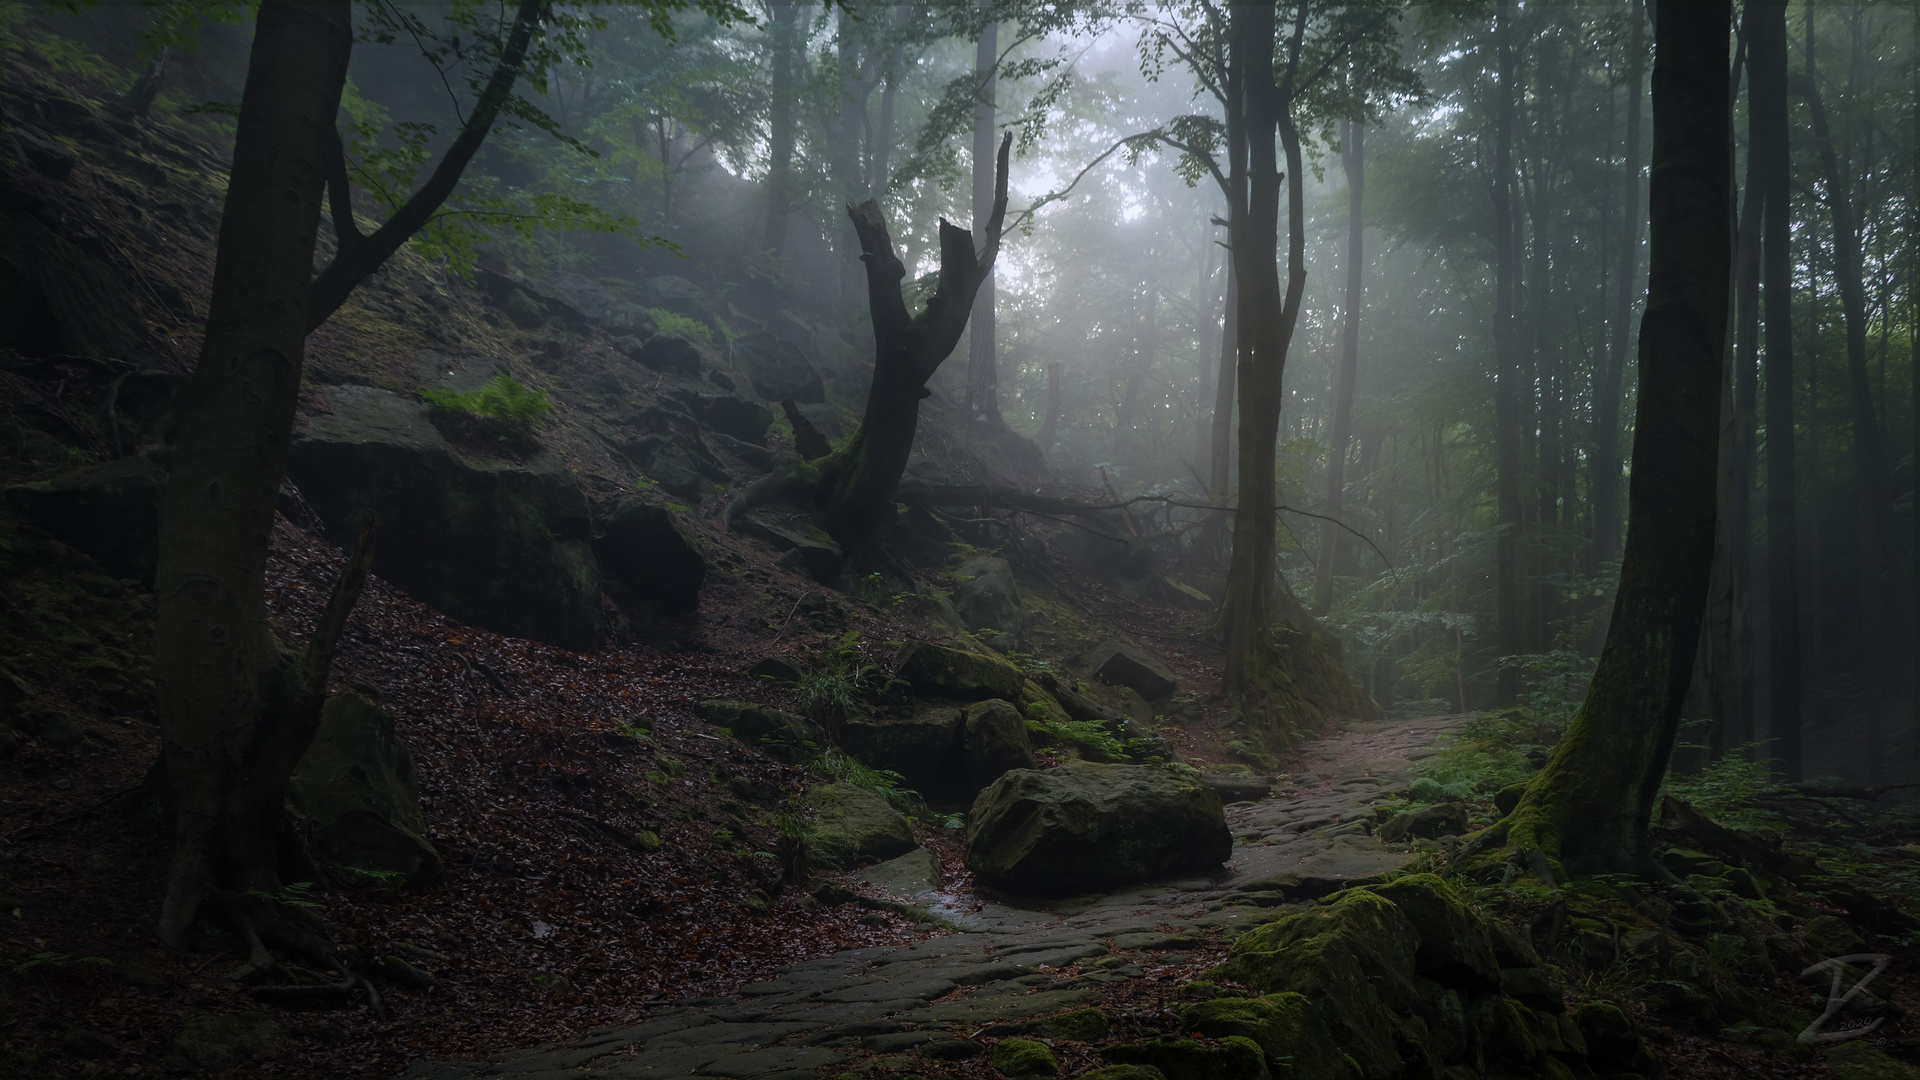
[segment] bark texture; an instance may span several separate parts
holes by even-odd
[[[177,947],[206,900],[277,892],[274,846],[283,811],[286,781],[317,725],[332,642],[318,631],[304,657],[284,648],[266,623],[264,568],[301,376],[312,264],[322,198],[336,146],[334,125],[353,41],[348,0],[266,0],[259,10],[218,243],[218,256],[201,356],[179,415],[179,440],[165,495],[158,570],[155,668],[163,723],[163,756],[175,823],[173,861],[159,926],[164,939]]]
[[[1340,340],[1341,356],[1336,378],[1328,458],[1325,514],[1330,520],[1322,522],[1313,610],[1316,615],[1325,615],[1331,607],[1334,574],[1339,550],[1339,529],[1336,523],[1341,514],[1345,459],[1351,434],[1351,416],[1358,362],[1358,336],[1363,287],[1364,126],[1350,123],[1345,125],[1342,160],[1349,183],[1349,208],[1346,294]]]
[[[976,43],[975,75],[978,85],[972,142],[973,165],[972,188],[973,219],[977,229],[990,218],[995,191],[995,127],[998,51],[998,23],[990,22],[984,26]],[[1004,426],[998,402],[994,282],[989,274],[974,297],[969,336],[967,400],[969,419],[996,427]],[[975,243],[983,249],[989,238],[977,234]],[[993,0],[978,0],[982,8],[990,6]]]
[[[1628,64],[1628,98],[1626,124],[1626,160],[1625,233],[1621,244],[1616,301],[1611,322],[1611,343],[1595,393],[1592,478],[1593,538],[1588,557],[1588,573],[1597,573],[1600,566],[1616,557],[1619,541],[1619,409],[1631,321],[1641,231],[1640,208],[1642,62],[1644,58],[1644,13],[1640,0],[1633,0],[1630,9],[1632,32]]]
[[[1523,601],[1518,563],[1524,520],[1521,492],[1521,425],[1520,374],[1513,313],[1515,285],[1512,192],[1513,183],[1512,150],[1514,119],[1514,60],[1511,39],[1511,0],[1500,0],[1495,23],[1498,90],[1493,198],[1495,274],[1494,346],[1496,355],[1495,432],[1496,505],[1498,525],[1496,548],[1496,648],[1503,657],[1524,652]],[[1518,695],[1518,669],[1503,666],[1498,674],[1497,699],[1500,704],[1511,704]]]
[[[1498,875],[1506,861],[1536,849],[1574,873],[1643,870],[1648,820],[1670,757],[1693,664],[1710,575],[1714,540],[1721,375],[1733,250],[1730,95],[1727,74],[1731,4],[1726,0],[1694,3],[1662,3],[1657,10],[1652,169],[1649,202],[1651,240],[1649,288],[1639,341],[1638,388],[1626,549],[1606,641],[1582,709],[1511,815],[1470,842],[1457,864],[1473,876]]]

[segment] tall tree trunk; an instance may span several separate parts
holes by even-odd
[[[1468,844],[1458,862],[1476,879],[1502,872],[1508,852],[1487,850],[1495,844],[1540,850],[1572,873],[1644,870],[1649,819],[1673,746],[1692,668],[1711,568],[1715,519],[1720,381],[1732,259],[1731,182],[1732,146],[1727,69],[1731,6],[1729,0],[1660,4],[1657,9],[1652,170],[1649,203],[1651,235],[1649,288],[1639,341],[1638,388],[1626,549],[1607,638],[1583,706],[1513,813]]]
[[[1815,17],[1810,13],[1806,21],[1806,72],[1799,85],[1807,102],[1820,158],[1834,237],[1834,279],[1841,297],[1848,368],[1848,397],[1854,436],[1853,446],[1860,512],[1860,558],[1854,563],[1865,616],[1860,637],[1867,650],[1866,666],[1882,684],[1898,651],[1890,647],[1900,631],[1892,600],[1898,591],[1898,573],[1894,562],[1892,513],[1894,501],[1888,476],[1882,433],[1875,409],[1866,353],[1867,319],[1862,245],[1847,174],[1840,164],[1818,84],[1815,63]],[[1886,687],[1876,684],[1874,697]]]
[[[973,136],[972,206],[975,223],[985,222],[993,195],[993,161],[997,86],[998,24],[991,21],[984,26],[976,43],[975,74],[977,89]],[[967,389],[968,415],[971,421],[984,423],[995,429],[1005,426],[998,404],[994,282],[989,276],[976,295],[970,323]],[[982,9],[992,7],[993,0],[977,0]]]
[[[1061,410],[1061,368],[1059,362],[1051,362],[1047,364],[1048,390],[1046,410],[1040,433],[1039,440],[1043,455],[1050,456],[1056,439],[1057,425]]]
[[[792,3],[774,3],[769,6],[771,30],[771,96],[769,100],[769,169],[767,179],[767,209],[761,245],[777,264],[782,260],[792,198],[792,160],[795,144],[795,121],[793,113],[795,40],[801,29],[799,6]]]
[[[1338,519],[1341,515],[1345,460],[1351,433],[1351,413],[1357,372],[1360,307],[1363,297],[1363,267],[1364,126],[1357,123],[1344,123],[1342,165],[1349,181],[1349,217],[1346,295],[1341,332],[1341,357],[1336,380],[1327,472],[1327,491],[1324,513],[1330,520],[1322,522],[1313,611],[1324,616],[1330,609],[1339,544]]]
[[[1617,278],[1618,282],[1611,329],[1611,345],[1595,392],[1592,481],[1594,528],[1588,555],[1589,575],[1614,558],[1619,545],[1619,408],[1631,320],[1641,227],[1639,211],[1642,68],[1645,52],[1643,29],[1645,20],[1641,0],[1632,0],[1630,7],[1632,30],[1628,67],[1628,93],[1626,143],[1626,189],[1624,215],[1626,229],[1621,240]]]
[[[900,286],[906,272],[896,253],[878,204],[870,200],[848,210],[858,235],[868,275],[868,299],[876,347],[876,365],[861,426],[846,446],[820,463],[814,485],[825,528],[844,547],[851,549],[865,540],[892,507],[891,497],[908,462],[917,428],[919,402],[926,395],[926,383],[952,351],[964,331],[976,290],[990,273],[999,248],[1007,196],[1007,163],[1011,133],[1001,141],[997,157],[995,196],[984,231],[986,243],[976,250],[972,233],[944,221],[940,222],[941,267],[936,291],[921,314],[909,315]]]
[[[1802,676],[1794,409],[1795,390],[1791,313],[1790,188],[1791,166],[1787,102],[1787,39],[1784,1],[1754,4],[1749,44],[1751,71],[1749,106],[1753,115],[1752,152],[1763,192],[1763,256],[1767,465],[1767,521],[1769,588],[1769,701],[1771,752],[1789,780],[1801,778],[1801,690]]]
[[[1297,69],[1307,11],[1304,3],[1297,5],[1286,70],[1278,87],[1273,76],[1275,9],[1270,3],[1233,7],[1230,44],[1239,92],[1229,92],[1229,115],[1238,125],[1232,182],[1237,197],[1230,198],[1231,236],[1236,275],[1244,292],[1237,337],[1240,396],[1238,505],[1221,622],[1227,642],[1223,684],[1231,697],[1240,698],[1249,688],[1249,672],[1256,636],[1269,625],[1273,607],[1275,541],[1277,528],[1276,459],[1284,366],[1305,283],[1303,186],[1298,136],[1291,119],[1291,84]],[[1286,151],[1289,212],[1288,281],[1283,299],[1276,258],[1280,181],[1275,142],[1276,130]]]
[[[1230,248],[1226,271],[1226,294],[1210,436],[1209,491],[1216,498],[1225,498],[1230,484],[1231,459],[1236,380],[1237,337],[1239,313],[1237,277]]]
[[[334,125],[353,41],[348,0],[267,0],[259,7],[220,230],[209,311],[199,362],[178,415],[179,438],[163,504],[156,597],[155,669],[163,727],[163,762],[175,816],[173,860],[160,920],[161,938],[178,947],[203,905],[212,902],[251,936],[294,948],[247,914],[248,897],[278,892],[275,850],[288,778],[316,728],[333,641],[317,631],[306,655],[297,657],[278,641],[266,620],[265,565],[301,376],[314,251],[322,199],[336,147]]]
[[[1752,497],[1755,474],[1757,377],[1763,206],[1765,186],[1750,152],[1738,239],[1736,346],[1734,357],[1732,431],[1731,435],[1726,559],[1730,597],[1729,654],[1725,676],[1724,715],[1718,728],[1723,743],[1716,753],[1753,741],[1753,691],[1756,666],[1752,605]],[[1749,142],[1752,146],[1753,117],[1749,109]]]
[[[1512,197],[1512,156],[1514,105],[1511,0],[1499,0],[1495,28],[1498,58],[1497,123],[1493,200],[1496,277],[1494,342],[1497,372],[1495,405],[1496,493],[1498,532],[1496,547],[1496,646],[1501,656],[1511,656],[1524,651],[1523,599],[1517,561],[1524,524],[1521,497],[1520,374],[1513,326],[1514,280],[1514,251]],[[1498,674],[1497,699],[1501,704],[1511,704],[1518,695],[1518,670],[1504,665]]]

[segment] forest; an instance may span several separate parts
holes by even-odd
[[[1915,436],[1920,407],[1920,9],[1913,0],[820,0],[0,0],[0,1076],[986,1080],[1920,1079],[1920,722],[1916,722]]]

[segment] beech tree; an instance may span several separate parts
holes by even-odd
[[[465,121],[423,184],[398,198],[389,219],[365,234],[356,224],[346,146],[336,126],[355,33],[349,0],[265,0],[259,5],[217,245],[214,280],[199,360],[177,415],[179,431],[162,510],[156,595],[155,670],[163,732],[162,771],[172,823],[173,853],[158,926],[163,941],[180,948],[201,912],[219,915],[249,944],[254,973],[272,969],[271,947],[299,953],[341,974],[347,988],[366,985],[350,974],[311,919],[272,898],[281,892],[278,864],[287,781],[316,732],[333,652],[369,569],[370,525],[302,650],[284,644],[266,622],[265,565],[302,374],[305,337],[400,246],[434,223],[487,134],[503,114],[553,131],[552,121],[514,90],[517,80],[538,75],[578,46],[582,16],[554,14],[544,0],[525,0],[493,22],[469,8],[454,9],[448,27],[491,63],[475,64]],[[336,254],[317,277],[313,270],[323,200],[331,205]],[[365,32],[379,41],[409,14],[381,8]],[[408,23],[398,28],[432,42],[435,27]],[[716,3],[708,11],[730,17],[734,9]]]
[[[1567,872],[1642,871],[1652,807],[1674,745],[1706,600],[1714,543],[1721,371],[1733,256],[1731,111],[1728,67],[1731,15],[1730,0],[1660,3],[1656,10],[1651,184],[1649,189],[1650,275],[1638,346],[1638,390],[1624,562],[1606,640],[1584,702],[1548,761],[1507,818],[1468,841],[1454,864],[1470,876],[1499,876],[1509,858],[1541,874],[1535,850]]]

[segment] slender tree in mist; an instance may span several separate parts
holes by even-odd
[[[1639,339],[1638,387],[1626,547],[1607,637],[1584,702],[1547,762],[1508,817],[1469,841],[1454,864],[1476,878],[1502,873],[1510,852],[1535,848],[1570,872],[1645,871],[1650,813],[1670,758],[1693,665],[1710,576],[1714,542],[1721,373],[1733,248],[1731,195],[1732,149],[1728,57],[1731,21],[1730,0],[1661,3],[1656,8],[1649,286]]]
[[[972,214],[977,229],[982,227],[990,214],[994,193],[994,157],[999,56],[998,22],[991,19],[984,24],[976,41],[975,72],[977,91],[972,138]],[[969,419],[997,428],[1004,427],[998,400],[998,374],[994,282],[989,275],[976,294],[968,333],[967,406]],[[983,11],[992,7],[995,0],[976,0]],[[985,237],[976,236],[976,244],[984,243]]]
[[[1762,203],[1762,269],[1765,327],[1765,405],[1769,627],[1768,659],[1770,755],[1789,779],[1799,779],[1801,768],[1801,638],[1794,411],[1795,385],[1792,329],[1791,176],[1787,98],[1788,72],[1785,2],[1755,3],[1749,14],[1750,109],[1752,113],[1752,153]]]
[[[1358,362],[1358,337],[1363,291],[1363,257],[1364,125],[1348,122],[1342,124],[1342,161],[1349,185],[1346,300],[1343,306],[1340,345],[1341,354],[1336,377],[1328,459],[1326,497],[1323,512],[1329,520],[1322,521],[1313,611],[1323,616],[1331,608],[1335,568],[1339,549],[1339,520],[1341,513],[1345,463],[1351,432],[1351,416]]]
[[[1511,0],[1500,0],[1496,12],[1497,88],[1496,145],[1492,196],[1495,257],[1494,345],[1496,357],[1495,442],[1498,537],[1496,545],[1496,644],[1501,656],[1513,656],[1524,651],[1523,607],[1518,559],[1525,519],[1521,502],[1521,425],[1520,374],[1513,313],[1514,301],[1513,173],[1512,154],[1515,101]],[[1498,702],[1508,704],[1517,698],[1519,670],[1513,666],[1501,666],[1498,678]]]
[[[767,9],[770,31],[771,67],[771,93],[768,113],[769,167],[765,183],[767,206],[761,246],[778,265],[782,258],[793,199],[793,158],[796,141],[796,120],[793,107],[796,90],[796,66],[808,21],[800,5],[792,3],[769,3]]]
[[[1631,0],[1629,7],[1631,26],[1630,45],[1626,60],[1627,104],[1626,127],[1626,191],[1623,219],[1626,226],[1619,254],[1618,286],[1610,328],[1610,345],[1595,386],[1592,477],[1593,539],[1588,552],[1587,569],[1590,576],[1598,573],[1600,565],[1614,558],[1618,549],[1620,457],[1619,452],[1619,408],[1628,346],[1640,240],[1641,98],[1645,52],[1644,28],[1645,16],[1641,0]]]
[[[1238,287],[1229,245],[1225,274],[1226,282],[1218,367],[1209,436],[1209,493],[1217,498],[1224,497],[1229,490],[1235,396],[1238,317]]]

